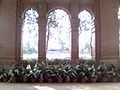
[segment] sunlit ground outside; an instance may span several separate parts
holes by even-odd
[[[32,59],[38,59],[38,54],[34,53],[30,54],[23,54],[23,58],[24,57],[23,59],[25,60]]]
[[[49,60],[56,59],[72,59],[69,57],[71,57],[68,51],[61,51],[63,52],[55,51],[50,51],[47,53],[47,57],[49,57]]]

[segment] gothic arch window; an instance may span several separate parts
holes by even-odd
[[[24,14],[24,17],[22,29],[21,44],[21,55],[23,56],[20,56],[24,59],[38,59],[38,31],[39,27],[38,26],[38,22],[37,17],[38,19],[39,15],[36,10],[35,10],[32,8],[28,9]]]
[[[46,55],[47,59],[70,59],[71,57],[71,31],[70,18],[69,16],[64,10],[60,9],[56,9],[52,11],[48,14],[48,16],[46,28]]]
[[[93,59],[94,61],[95,57],[95,32],[94,17],[90,14],[92,13],[90,13],[86,10],[84,10],[80,12],[78,16],[79,20],[80,20],[79,25],[79,29],[78,27],[79,33],[79,58],[82,59],[80,58],[85,59]]]

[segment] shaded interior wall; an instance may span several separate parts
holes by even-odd
[[[15,39],[16,23],[16,0],[0,0],[0,64],[4,63],[8,64],[14,62],[15,56]]]
[[[100,49],[101,55],[101,61],[108,62],[113,62],[117,63],[119,58],[119,35],[118,22],[117,15],[118,9],[117,11],[118,5],[117,7],[118,0],[100,0],[100,18],[101,24],[100,22],[101,26],[100,24],[101,34],[101,48],[100,46],[101,51]]]

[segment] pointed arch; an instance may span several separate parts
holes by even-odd
[[[80,12],[78,16],[78,17],[80,21],[78,31],[79,29],[79,41],[78,39],[79,43],[79,58],[87,59],[91,59],[95,60],[95,30],[94,17],[89,11],[85,10],[84,10]]]
[[[71,57],[71,32],[70,17],[68,14],[68,13],[61,9],[55,9],[50,12],[49,13],[47,18],[46,33],[46,57],[49,59],[70,59]]]
[[[38,22],[37,17],[38,19],[39,15],[35,9],[31,8],[29,8],[29,9],[25,11],[23,15],[24,15],[23,23],[22,27],[21,38],[21,57],[24,59],[38,59],[38,32],[39,28],[38,26]]]

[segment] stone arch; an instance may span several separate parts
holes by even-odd
[[[60,9],[64,11],[68,14],[70,19],[71,19],[71,15],[69,11],[70,10],[65,9],[64,7],[58,6],[59,7],[55,7],[49,10],[48,11],[46,15],[46,19],[48,17],[49,13],[53,11],[53,10]]]
[[[77,15],[78,17],[79,13],[85,10],[88,12],[89,12],[89,13],[92,17],[92,19],[95,19],[95,14],[94,13],[91,9],[87,8],[82,8],[81,10],[80,8],[78,15]]]
[[[39,15],[39,12],[37,8],[33,7],[26,7],[28,8],[24,9],[21,16],[22,16],[22,19],[26,18],[25,17],[26,10],[27,11],[31,9],[31,8],[37,12]]]

